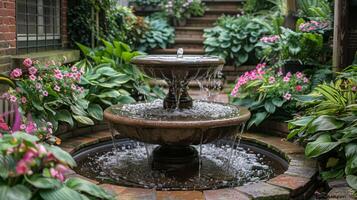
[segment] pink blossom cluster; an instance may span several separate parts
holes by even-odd
[[[299,26],[299,30],[303,32],[312,32],[325,29],[328,28],[329,24],[328,22],[320,22],[313,20],[310,21],[305,23],[300,24]]]
[[[264,68],[266,67],[266,63],[259,63],[256,67],[256,68],[251,71],[246,72],[242,75],[239,78],[234,88],[231,93],[232,96],[236,96],[236,95],[238,92],[240,87],[246,84],[247,82],[258,79],[262,79],[263,76],[261,75],[265,74]]]
[[[8,148],[6,152],[7,156],[13,156],[19,158],[15,168],[16,174],[12,176],[31,175],[37,173],[43,173],[42,170],[48,168],[49,168],[50,176],[59,180],[63,182],[65,178],[64,174],[69,170],[68,167],[61,163],[53,154],[53,153],[48,151],[45,146],[39,143],[30,144],[22,142],[17,146]]]
[[[279,36],[277,35],[274,35],[270,36],[265,36],[260,39],[261,42],[266,43],[274,43],[278,41],[279,40]]]

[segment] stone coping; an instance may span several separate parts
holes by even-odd
[[[261,181],[238,187],[213,190],[197,191],[157,191],[153,189],[149,189],[126,187],[108,184],[102,184],[95,180],[91,180],[75,173],[74,171],[70,172],[67,176],[74,176],[81,177],[94,183],[102,186],[117,195],[117,199],[124,200],[214,200],[278,200],[299,199],[304,200],[311,196],[316,189],[317,184],[317,162],[304,157],[304,148],[279,137],[265,134],[252,133],[248,132],[243,134],[242,139],[249,142],[252,142],[265,147],[285,158],[289,163],[288,169],[284,173],[273,178],[267,181]],[[70,138],[64,139],[60,147],[72,154],[85,147],[101,142],[111,140],[111,135],[109,131],[100,131]]]
[[[54,50],[38,52],[23,54],[12,56],[12,65],[15,67],[22,66],[23,59],[30,58],[33,60],[36,60],[40,62],[40,63],[44,63],[52,61],[59,62],[63,64],[71,63],[79,60],[80,58],[80,51],[78,50],[67,49],[64,49],[60,50]]]

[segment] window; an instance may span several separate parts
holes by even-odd
[[[47,50],[50,49],[55,49],[61,46],[60,25],[60,0],[16,0],[16,13],[17,47],[17,53],[24,53]]]

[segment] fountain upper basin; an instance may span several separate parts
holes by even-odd
[[[166,80],[170,79],[171,80],[175,78],[188,80],[194,78],[205,76],[217,70],[217,66],[221,66],[225,63],[223,59],[215,56],[208,56],[186,55],[179,57],[176,55],[146,55],[144,56],[140,56],[134,57],[131,61],[131,63],[137,66],[141,69],[147,74],[155,78],[162,78]]]
[[[192,145],[209,143],[222,138],[225,137],[234,135],[238,133],[239,126],[247,121],[250,117],[250,112],[245,108],[239,108],[233,105],[228,105],[237,108],[238,112],[224,118],[210,119],[193,119],[189,120],[179,119],[151,119],[131,116],[124,112],[123,113],[117,112],[122,109],[124,105],[116,105],[105,110],[104,115],[105,118],[109,123],[112,129],[118,131],[122,137],[126,137],[143,142],[154,144],[167,145]],[[218,105],[224,105],[219,103],[214,103]]]

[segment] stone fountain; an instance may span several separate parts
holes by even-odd
[[[153,55],[139,56],[132,59],[132,63],[138,67],[151,77],[165,80],[169,87],[167,95],[163,101],[157,101],[153,103],[140,103],[128,105],[118,105],[112,106],[105,110],[104,117],[110,125],[113,135],[120,134],[120,136],[151,144],[159,144],[154,150],[151,157],[151,163],[152,169],[163,171],[176,175],[185,172],[197,173],[199,166],[199,155],[196,149],[192,145],[204,144],[213,142],[221,138],[233,136],[238,134],[240,125],[244,124],[250,117],[250,112],[245,108],[239,108],[233,105],[192,100],[188,93],[188,83],[193,80],[205,78],[209,77],[215,74],[224,63],[224,60],[218,57],[208,56],[203,56],[183,55],[183,50],[179,48],[178,55]]]

